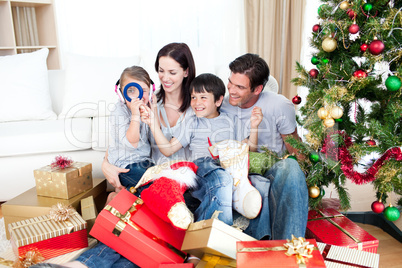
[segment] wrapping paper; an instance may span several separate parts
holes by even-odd
[[[379,242],[378,240],[342,214],[331,208],[320,210],[310,210],[309,212],[306,233],[306,238],[313,238],[320,242],[328,244],[361,250],[376,253]]]
[[[97,210],[93,196],[90,196],[81,200],[81,213],[82,217],[87,223],[87,229],[88,235],[95,222],[95,220],[98,214]]]
[[[69,199],[63,199],[40,196],[37,195],[36,186],[14,198],[2,204],[2,209],[5,225],[6,226],[11,223],[43,215],[48,214],[52,206],[61,203],[64,205],[70,205],[80,213],[81,211],[80,203],[81,199],[91,196],[94,197],[95,204],[98,211],[102,210],[105,204],[107,197],[106,186],[107,188],[106,179],[94,178],[93,181],[93,188],[73,197]],[[7,239],[10,239],[10,235],[6,227],[6,233]]]
[[[379,254],[365,251],[361,251],[344,247],[341,247],[332,245],[328,245],[324,243],[317,242],[317,244],[320,249],[320,251],[324,258],[327,267],[335,268],[336,267],[354,267],[375,268],[379,268]]]
[[[236,261],[236,260],[231,259],[213,255],[209,254],[204,254],[200,261],[197,265],[196,268],[226,268],[235,267],[237,266]]]
[[[86,223],[79,214],[76,212],[65,221],[54,221],[49,215],[45,215],[9,224],[8,227],[11,237],[11,243],[16,256],[24,256],[29,251],[34,249],[38,250],[45,259],[53,258],[53,257],[65,254],[88,246],[86,227]]]
[[[60,168],[53,168],[49,165],[36,170],[34,170],[34,174],[36,185],[37,194],[43,196],[67,199],[71,198],[93,187],[92,178],[92,163],[74,162],[71,167],[62,169]]]
[[[243,241],[237,242],[237,267],[242,268],[251,267],[255,268],[260,267],[274,267],[278,268],[291,267],[326,267],[322,256],[319,251],[315,239],[308,239],[305,241],[314,246],[311,254],[312,258],[304,258],[305,265],[297,263],[297,259],[295,255],[286,256],[287,249],[283,246],[289,241],[285,240],[274,240],[252,241]]]
[[[172,225],[164,221],[157,216],[138,198],[123,188],[99,214],[90,233],[94,237],[141,267],[158,267],[162,263],[167,264],[184,263],[185,253],[180,251],[185,232],[174,228]]]
[[[236,259],[236,241],[256,241],[256,239],[231,226],[228,225],[217,219],[210,219],[197,222],[191,224],[186,232],[181,249],[184,251],[196,256],[202,258],[204,254],[208,254],[225,257],[231,259]]]

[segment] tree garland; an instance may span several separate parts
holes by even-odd
[[[360,173],[354,170],[352,158],[347,148],[353,144],[350,137],[346,133],[342,131],[337,131],[328,135],[324,142],[321,152],[324,153],[329,157],[337,161],[339,160],[341,164],[341,169],[346,177],[352,180],[356,184],[360,185],[375,180],[375,176],[388,159],[393,158],[398,161],[402,161],[402,147],[394,147],[389,149],[378,159],[374,163],[366,172]],[[335,143],[330,137],[335,134],[338,134],[342,136],[344,140],[344,145],[335,148]]]

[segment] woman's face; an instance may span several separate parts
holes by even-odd
[[[182,87],[183,79],[188,76],[188,72],[182,68],[178,62],[171,58],[166,56],[159,57],[159,65],[158,74],[161,84],[166,92],[173,92],[178,91],[180,92]]]

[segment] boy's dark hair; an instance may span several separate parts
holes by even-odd
[[[256,54],[248,53],[237,58],[228,65],[232,73],[238,73],[246,75],[249,78],[251,91],[254,92],[255,88],[262,84],[264,88],[268,81],[270,73],[268,65],[265,60]]]
[[[190,86],[190,84],[195,77],[196,71],[194,60],[190,49],[187,44],[183,43],[170,43],[161,48],[157,55],[155,63],[155,68],[156,72],[159,72],[159,59],[164,56],[169,57],[175,60],[186,72],[187,69],[188,75],[183,80],[181,91],[182,104],[179,110],[182,112],[186,111],[190,105],[191,99],[188,93]],[[165,101],[165,92],[161,84],[160,89],[156,95],[158,100],[162,100],[163,104]]]
[[[225,95],[226,91],[226,88],[223,82],[220,78],[213,74],[209,73],[203,73],[205,74],[201,74],[194,78],[190,86],[190,94],[195,93],[201,93],[205,92],[212,93],[214,97],[214,101],[216,102],[220,97]],[[218,106],[218,112],[219,110],[220,106],[219,108]]]

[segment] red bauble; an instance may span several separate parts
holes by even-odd
[[[363,78],[367,77],[367,73],[363,70],[359,69],[360,70],[356,70],[353,74],[354,77],[359,78]]]
[[[384,211],[385,207],[383,203],[379,201],[375,201],[371,204],[371,208],[373,212],[378,213],[382,213]]]
[[[370,146],[376,146],[376,144],[375,140],[371,139],[367,140],[366,144]]]
[[[375,40],[370,43],[369,48],[370,53],[374,55],[378,55],[383,52],[383,51],[385,48],[385,46],[383,42],[379,40]]]
[[[362,52],[365,52],[367,50],[368,46],[365,42],[364,44],[361,45],[360,48]]]
[[[316,78],[319,72],[317,69],[311,69],[309,73],[312,78]]]
[[[315,32],[319,32],[321,28],[319,24],[315,24],[312,29],[314,33]]]
[[[352,24],[349,28],[349,33],[354,34],[358,33],[360,28],[359,27],[357,24]]]
[[[354,11],[351,9],[350,8],[347,12],[348,15],[350,19],[355,19],[356,15]]]
[[[292,98],[292,102],[296,105],[300,104],[301,102],[301,97],[297,95]]]

